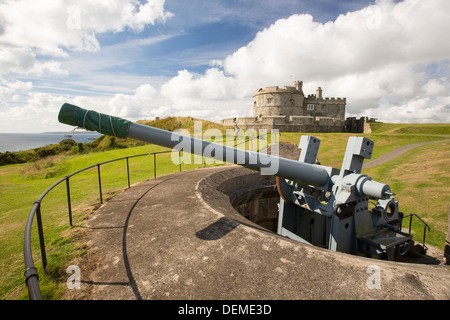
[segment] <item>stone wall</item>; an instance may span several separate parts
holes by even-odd
[[[310,95],[304,99],[305,111],[304,115],[311,116],[321,116],[340,119],[343,120],[345,119],[345,114],[346,98],[318,98],[314,95]]]
[[[360,119],[356,119],[356,117],[350,117],[345,120],[345,131],[347,132],[360,133],[372,133],[371,128],[369,123],[371,122],[375,122],[375,119],[369,119],[366,117],[361,117]]]
[[[267,87],[264,90],[260,89],[253,95],[253,114],[255,117],[270,116],[289,116],[298,115],[296,116],[304,115],[303,109],[304,105],[304,96],[294,87],[285,87],[281,88],[277,87]]]
[[[243,130],[253,129],[257,131],[260,129],[264,129],[269,131],[272,129],[277,129],[281,132],[345,132],[345,120],[327,117],[297,116],[292,116],[288,117],[284,116],[278,116],[266,117],[246,117],[237,119],[233,118],[225,119],[220,122],[224,125],[233,126],[236,124]]]

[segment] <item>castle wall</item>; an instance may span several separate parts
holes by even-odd
[[[233,126],[236,124],[243,130],[253,129],[256,131],[263,129],[269,131],[272,129],[276,129],[282,132],[309,132],[313,133],[318,132],[345,132],[345,120],[326,117],[296,116],[292,116],[288,117],[284,116],[278,116],[266,117],[262,117],[246,117],[237,119],[231,118],[222,120],[223,125]]]
[[[346,132],[363,133],[371,133],[372,131],[369,123],[371,122],[375,122],[375,119],[369,119],[366,117],[360,117],[362,118],[358,119],[355,117],[350,117],[345,120],[345,122]]]
[[[345,120],[345,114],[346,98],[317,98],[316,96],[310,95],[304,99],[305,111],[305,115],[310,116],[319,116],[335,118]]]

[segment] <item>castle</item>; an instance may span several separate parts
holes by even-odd
[[[286,86],[282,88],[275,86],[258,89],[253,96],[253,117],[231,118],[221,120],[222,125],[233,126],[237,125],[243,130],[252,129],[257,131],[260,129],[277,129],[281,132],[364,132],[366,118],[361,118],[361,121],[354,118],[345,119],[346,98],[323,98],[321,87],[318,87],[315,94],[304,95],[302,87],[303,81],[294,81],[293,86]]]

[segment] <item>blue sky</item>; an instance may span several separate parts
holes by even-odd
[[[162,81],[176,76],[179,70],[186,69],[194,73],[203,74],[210,66],[211,60],[222,60],[241,47],[246,45],[255,38],[256,33],[268,27],[279,19],[288,17],[295,14],[308,12],[314,14],[314,19],[320,22],[325,22],[336,19],[338,15],[352,10],[361,8],[374,1],[309,1],[293,0],[279,1],[275,0],[217,1],[197,0],[193,1],[165,0],[165,9],[174,15],[164,23],[146,26],[143,31],[138,33],[128,30],[121,32],[107,32],[96,36],[102,49],[94,53],[72,53],[67,64],[76,70],[70,71],[74,79],[76,74],[82,80],[84,75],[78,75],[77,70],[80,65],[87,65],[91,70],[84,70],[85,73],[92,73],[93,67],[98,73],[135,75],[137,80],[140,77],[158,78]],[[102,84],[93,82],[92,86],[96,87]],[[131,85],[130,90],[136,89]]]
[[[365,1],[295,0],[190,0],[153,0],[149,1],[125,0],[98,2],[67,0],[7,0],[0,2],[0,132],[33,132],[71,130],[57,122],[57,113],[63,102],[70,102],[91,109],[135,120],[173,115],[190,116],[216,121],[222,118],[251,115],[252,93],[260,87],[292,85],[293,80],[303,80],[306,94],[313,93],[318,85],[324,89],[324,96],[347,98],[347,116],[371,116],[386,122],[450,122],[450,92],[448,80],[449,73],[450,45],[439,36],[450,31],[450,0]]]

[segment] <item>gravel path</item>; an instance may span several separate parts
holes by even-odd
[[[376,159],[367,162],[363,164],[363,169],[367,169],[384,163],[394,159],[395,158],[399,156],[416,147],[423,145],[434,143],[438,143],[443,142],[450,141],[450,138],[445,140],[434,141],[419,143],[412,144],[404,146],[403,146],[388,153],[381,156]]]

